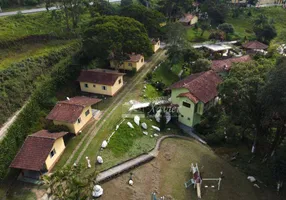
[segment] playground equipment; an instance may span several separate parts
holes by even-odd
[[[218,190],[220,190],[220,186],[222,178],[201,178],[200,172],[199,169],[198,164],[196,163],[195,167],[193,163],[191,164],[191,168],[190,170],[193,175],[193,178],[192,178],[187,182],[184,184],[186,189],[187,188],[194,184],[194,188],[198,189],[197,190],[197,194],[198,198],[201,198],[201,189],[202,181],[218,181]],[[208,188],[207,184],[205,187]],[[210,186],[213,188],[214,188],[214,186]]]

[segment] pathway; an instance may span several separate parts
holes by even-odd
[[[190,140],[191,138],[178,135],[166,135],[160,138],[159,138],[153,150],[152,150],[147,154],[143,154],[135,158],[122,163],[104,171],[100,172],[96,178],[96,180],[95,180],[97,183],[102,182],[109,179],[113,178],[118,175],[129,170],[145,163],[152,160],[153,159],[159,154],[160,146],[163,140],[164,140],[167,138],[176,138]]]
[[[181,123],[178,123],[178,125],[183,131],[184,132],[190,136],[197,140],[203,144],[207,144],[206,141],[205,141],[199,137],[199,136],[194,133],[194,129],[191,127],[189,127]]]
[[[9,128],[17,118],[20,113],[25,107],[28,104],[26,103],[25,103],[20,110],[19,110],[11,117],[6,121],[0,129],[0,140],[2,140],[6,134]]]
[[[71,163],[75,156],[78,152],[81,148],[81,150],[76,160],[77,164],[90,144],[95,136],[105,123],[113,114],[118,107],[121,106],[124,101],[126,101],[126,97],[144,78],[146,75],[153,67],[155,65],[166,57],[165,52],[165,50],[162,50],[154,55],[153,59],[148,63],[146,63],[144,68],[134,76],[130,82],[126,84],[122,91],[116,96],[114,97],[114,101],[110,107],[104,113],[99,121],[92,125],[92,126],[85,135],[72,153],[69,158],[65,164],[65,166]],[[82,146],[84,142],[85,147],[82,147]],[[88,141],[85,140],[87,139]]]

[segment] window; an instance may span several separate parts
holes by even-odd
[[[132,63],[127,63],[129,64],[127,65],[132,67]]]
[[[121,84],[121,79],[119,79],[118,83]]]
[[[102,86],[102,90],[106,90],[106,86]]]
[[[96,86],[97,85],[93,85],[94,89]]]
[[[199,104],[196,104],[195,107],[195,111],[193,112],[199,112]]]
[[[81,123],[81,118],[78,118],[77,121],[79,123]]]
[[[52,158],[56,153],[55,149],[53,149],[50,153],[50,158]]]
[[[184,115],[181,115],[181,117],[184,117]]]
[[[183,102],[183,106],[190,108],[191,106],[192,105],[186,102]]]
[[[85,116],[88,116],[90,114],[90,110],[88,110],[85,112]]]
[[[190,120],[189,116],[187,119]]]
[[[141,62],[144,62],[144,59],[142,57]]]
[[[88,88],[88,84],[84,84],[86,88]]]

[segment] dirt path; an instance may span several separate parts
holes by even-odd
[[[3,139],[6,134],[8,129],[13,123],[17,118],[17,117],[20,113],[25,107],[28,104],[26,103],[25,103],[20,110],[19,110],[12,116],[6,121],[0,129],[0,142]]]
[[[70,156],[68,160],[65,164],[66,165],[70,164],[74,157],[78,152],[80,149],[80,152],[76,160],[77,163],[81,158],[93,139],[101,128],[102,128],[107,120],[112,116],[114,112],[118,107],[122,105],[123,101],[126,101],[125,97],[142,81],[150,70],[159,62],[165,58],[166,58],[165,51],[163,50],[154,55],[149,62],[145,64],[144,68],[134,76],[130,82],[126,84],[120,93],[115,97],[113,102],[111,106],[106,110],[99,121],[92,125],[92,126],[86,134],[82,139],[79,144]],[[81,146],[84,145],[84,147]]]

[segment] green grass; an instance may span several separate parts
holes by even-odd
[[[43,35],[47,34],[62,35],[65,28],[64,22],[61,20],[53,20],[51,14],[51,12],[42,12],[44,13],[40,13],[25,15],[17,15],[6,17],[1,17],[0,20],[0,44],[5,42],[14,40],[33,35]]]
[[[169,64],[165,62],[166,63],[163,63],[157,68],[153,74],[152,79],[153,82],[157,82],[158,81],[163,83],[167,86],[168,86],[177,81],[178,81],[178,74],[176,72],[178,71],[175,67],[175,73],[172,68],[172,70],[170,70],[170,68]]]
[[[147,99],[152,99],[162,96],[161,92],[157,90],[156,89],[155,87],[150,84],[146,84],[146,88],[144,94],[144,96],[145,94]]]
[[[11,64],[16,63],[28,58],[34,58],[47,55],[52,52],[59,51],[69,46],[72,42],[67,40],[61,41],[63,40],[57,40],[53,41],[40,43],[28,44],[24,44],[20,46],[15,46],[8,49],[0,49],[0,70],[2,70],[8,68]]]
[[[207,41],[209,37],[210,33],[209,31],[205,31],[202,37],[201,34],[202,33],[201,29],[195,29],[192,27],[191,27],[186,30],[187,32],[187,39],[191,42],[200,42]]]

